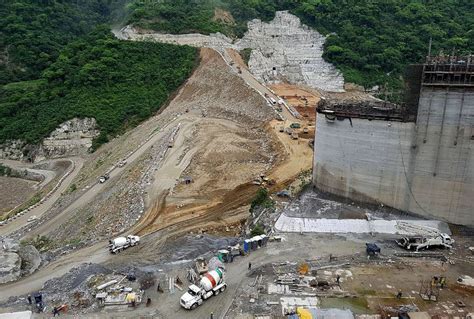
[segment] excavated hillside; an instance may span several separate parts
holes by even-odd
[[[81,205],[77,205],[63,216],[66,220],[62,223],[56,218],[34,230],[35,234],[45,233],[57,242],[84,242],[91,238],[97,240],[109,238],[133,226],[132,231],[143,234],[158,230],[177,223],[201,229],[232,227],[247,217],[248,208],[243,208],[255,194],[258,187],[249,183],[256,177],[270,170],[277,162],[281,147],[272,134],[268,134],[270,121],[275,115],[259,94],[250,88],[222,59],[216,51],[202,48],[200,65],[170,103],[167,108],[135,129],[111,142],[91,157],[85,164],[77,183],[85,191],[93,181],[93,177],[101,174],[120,159],[145,143],[140,149],[142,153],[136,161],[126,166],[126,171],[120,176],[110,179],[99,194],[93,198],[86,198]],[[185,175],[191,183],[182,183]]]

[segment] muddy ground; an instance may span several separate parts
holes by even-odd
[[[449,262],[431,258],[401,258],[393,255],[401,251],[390,236],[302,234],[277,234],[283,237],[282,242],[269,242],[267,246],[252,252],[246,256],[235,258],[234,262],[226,264],[226,281],[228,285],[226,292],[212,298],[193,311],[180,308],[179,299],[184,292],[177,288],[170,292],[167,283],[169,278],[179,276],[184,282],[183,290],[188,283],[185,277],[193,259],[200,255],[209,258],[219,249],[235,242],[236,238],[218,238],[210,236],[190,235],[177,240],[169,241],[162,246],[160,259],[154,262],[137,260],[133,263],[124,263],[127,257],[135,255],[135,248],[127,250],[103,267],[89,266],[65,276],[68,290],[61,284],[62,280],[56,280],[46,285],[45,293],[49,306],[73,299],[75,292],[84,290],[88,286],[83,283],[90,275],[101,273],[107,274],[113,271],[125,274],[132,271],[139,276],[148,273],[161,283],[164,293],[156,292],[156,284],[145,291],[145,298],[152,298],[151,306],[140,305],[135,309],[125,306],[99,308],[95,306],[91,308],[72,307],[71,311],[78,314],[103,318],[209,318],[212,312],[215,318],[251,318],[256,314],[270,314],[277,318],[283,318],[280,298],[286,296],[303,297],[316,296],[320,308],[334,308],[349,309],[357,314],[375,314],[388,307],[396,308],[408,305],[433,314],[462,315],[474,310],[474,291],[466,289],[456,283],[457,276],[466,274],[474,276],[472,268],[473,256],[465,248],[474,244],[473,238],[455,237],[459,244],[452,253],[441,249]],[[299,265],[307,263],[316,270],[318,275],[324,275],[330,286],[329,290],[309,289],[305,295],[298,292],[282,294],[268,291],[276,276],[273,269],[286,273],[296,273]],[[434,275],[447,277],[447,286],[439,291],[439,302],[424,302],[419,295],[421,281],[429,281]],[[366,241],[375,241],[382,247],[382,254],[379,258],[367,259],[364,246]],[[26,301],[19,299],[15,304],[15,309],[27,309]],[[262,275],[261,285],[255,285],[257,275]],[[339,286],[336,281],[336,273],[342,274]],[[465,308],[455,305],[458,300],[464,302]],[[396,295],[401,289],[403,298],[397,300]],[[247,269],[250,262],[253,269]]]

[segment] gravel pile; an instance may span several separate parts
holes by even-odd
[[[164,253],[164,258],[171,261],[188,260],[194,259],[202,255],[207,254],[214,255],[215,252],[220,249],[237,244],[239,238],[227,237],[217,237],[205,235],[189,235],[173,241],[168,241],[163,249]]]

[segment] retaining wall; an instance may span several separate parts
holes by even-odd
[[[456,224],[474,226],[474,91],[465,89],[428,88],[424,87],[421,91],[418,109],[417,122],[396,122],[361,119],[328,121],[323,114],[319,114],[316,123],[313,180],[315,186],[324,191],[361,201],[381,203],[402,210],[426,216],[438,218]]]

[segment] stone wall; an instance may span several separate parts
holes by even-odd
[[[330,121],[322,114],[318,114],[316,126],[313,180],[315,186],[324,191],[361,201],[381,203],[402,210],[426,216],[435,217],[453,223],[474,226],[474,158],[474,92],[460,89],[422,88],[420,95],[417,122],[395,122],[354,118]]]

